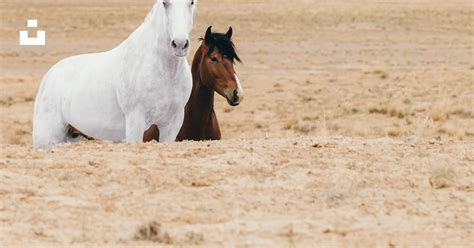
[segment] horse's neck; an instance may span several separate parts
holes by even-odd
[[[165,23],[166,22],[162,8],[156,3],[142,24],[120,45],[118,50],[123,53],[123,55],[130,59],[136,58],[136,61],[140,61],[147,58],[157,61],[163,61],[161,64],[166,67],[175,67],[184,60],[173,55],[169,44],[171,43]],[[165,68],[169,70],[173,68]],[[151,54],[154,56],[149,56]]]
[[[193,87],[191,95],[186,108],[186,114],[190,121],[197,122],[193,124],[201,127],[204,125],[208,125],[211,123],[205,123],[210,121],[214,112],[214,90],[204,85],[204,82],[201,81],[199,67],[199,63],[202,55],[202,51],[201,46],[196,53],[194,57],[192,65]]]

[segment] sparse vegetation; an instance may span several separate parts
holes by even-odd
[[[449,187],[454,186],[455,182],[455,174],[454,169],[448,166],[444,165],[442,166],[437,166],[432,169],[430,179],[429,177],[429,182],[431,186],[435,189],[440,189]]]
[[[172,238],[171,237],[168,233],[168,232],[162,230],[162,228],[161,224],[155,221],[146,224],[138,228],[137,232],[135,233],[134,238],[136,240],[148,241],[166,244],[172,244],[173,242]]]
[[[382,79],[386,79],[390,76],[389,75],[384,68],[371,68],[373,69],[368,69],[363,72],[366,74],[370,74],[375,75],[381,78]]]
[[[184,241],[188,244],[195,245],[199,245],[203,243],[204,241],[204,236],[202,233],[193,231],[188,231],[190,232],[186,232],[185,237],[186,240]]]
[[[395,106],[388,104],[382,104],[380,105],[382,106],[369,108],[369,113],[374,114],[380,114],[387,115],[391,117],[395,117],[401,119],[402,119],[409,116],[414,116],[414,113],[412,113],[408,110],[399,106]]]
[[[299,123],[299,120],[296,117],[288,119],[284,127],[284,129],[288,130],[291,129]]]

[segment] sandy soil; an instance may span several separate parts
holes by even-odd
[[[193,36],[193,52],[208,25],[224,32],[230,24],[234,27],[234,39],[244,63],[237,68],[246,92],[246,98],[240,107],[230,108],[222,98],[217,99],[217,112],[225,141],[218,142],[192,142],[165,144],[126,145],[103,142],[85,142],[61,146],[51,151],[34,151],[31,147],[32,106],[41,77],[59,59],[76,54],[108,50],[124,40],[141,22],[151,7],[153,1],[111,0],[98,1],[86,0],[1,0],[0,49],[0,245],[14,247],[22,245],[86,245],[97,244],[115,246],[170,244],[179,245],[296,246],[390,247],[467,247],[474,242],[474,206],[473,183],[474,157],[473,10],[471,1],[407,0],[384,2],[371,0],[349,1],[300,0],[296,1],[200,0]],[[39,26],[48,32],[47,47],[18,47],[18,30],[25,28],[27,18],[39,18]]]

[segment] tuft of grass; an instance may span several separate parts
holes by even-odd
[[[406,136],[406,132],[398,129],[393,129],[395,130],[389,130],[387,133],[388,136],[393,137],[401,137]]]
[[[202,233],[194,232],[195,231],[190,231],[185,234],[186,242],[186,243],[194,245],[199,245],[203,243],[204,241],[204,237]]]
[[[290,246],[294,246],[294,240],[296,235],[293,224],[288,224],[290,225],[285,226],[282,235],[287,238],[290,244]]]
[[[449,119],[450,117],[450,111],[445,108],[438,108],[433,110],[432,110],[430,114],[429,114],[432,120],[436,122],[444,121]]]
[[[473,111],[465,110],[462,108],[458,108],[451,111],[450,112],[451,115],[454,115],[459,116],[459,117],[468,119],[469,118],[474,118],[474,114],[471,112]]]
[[[364,74],[372,74],[378,76],[382,79],[386,79],[390,76],[389,75],[386,71],[385,69],[381,68],[375,68],[373,69],[366,70],[365,69]]]
[[[299,122],[298,118],[294,117],[295,118],[288,119],[284,127],[284,129],[289,130],[291,129],[299,123]]]
[[[316,129],[316,127],[314,125],[306,123],[302,124],[296,125],[292,128],[296,131],[303,134],[307,134]]]
[[[383,105],[379,107],[375,107],[369,108],[369,113],[372,114],[380,114],[387,115],[391,117],[395,117],[401,119],[411,116],[415,115],[414,114],[407,110],[399,107],[386,104]]]
[[[453,169],[451,167],[447,166],[437,166],[431,171],[431,175],[429,179],[430,185],[435,189],[441,189],[453,186],[455,182],[455,173]]]
[[[302,120],[305,121],[314,121],[319,119],[319,116],[315,116],[317,115],[313,116],[303,116]]]
[[[168,233],[168,232],[162,230],[161,224],[155,221],[146,224],[138,228],[137,232],[135,233],[134,238],[135,240],[148,241],[160,243],[165,244],[172,244],[173,242],[172,238],[171,237]]]
[[[311,102],[316,100],[314,97],[310,96],[304,96],[302,99],[303,102]]]
[[[330,207],[334,207],[339,205],[345,201],[346,196],[342,190],[338,189],[331,189],[326,192],[326,197],[325,195],[326,201],[326,202]]]
[[[437,133],[439,134],[446,135],[450,137],[456,137],[460,138],[464,136],[465,132],[456,125],[452,123],[446,123],[437,128]]]

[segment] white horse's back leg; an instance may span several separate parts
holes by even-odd
[[[56,113],[44,113],[35,115],[35,119],[33,125],[33,143],[36,148],[41,148],[45,149],[50,148],[58,144],[65,143],[67,136],[67,130],[66,125]]]

